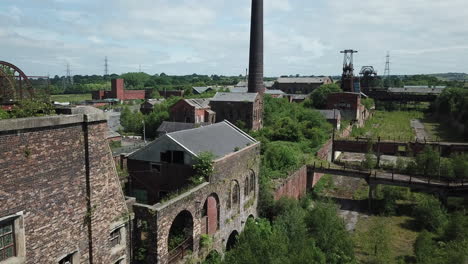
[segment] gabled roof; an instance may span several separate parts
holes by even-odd
[[[388,88],[388,91],[391,93],[408,93],[427,94],[439,94],[443,92],[444,88],[439,88],[419,87],[415,86],[411,87],[408,87],[408,86],[404,88]]]
[[[131,155],[132,158],[144,157],[145,160],[151,160],[151,155],[155,155],[156,152],[153,148],[157,147],[157,143],[162,140],[170,140],[183,148],[193,155],[197,155],[203,152],[210,152],[214,155],[216,159],[223,157],[229,154],[243,149],[258,142],[256,140],[226,120],[212,125],[170,133],[163,136],[154,141],[146,147],[138,151]]]
[[[296,77],[292,78],[286,77],[288,78],[284,77],[282,78],[278,78],[276,82],[281,83],[302,83],[306,84],[311,83],[323,83],[328,80],[329,80],[329,77]]]
[[[154,106],[156,104],[160,104],[166,100],[164,99],[150,99],[146,100],[143,104],[147,104],[146,103],[150,104]]]
[[[247,89],[248,83],[249,82],[244,81],[240,81],[234,86],[237,87],[246,87]],[[272,87],[274,85],[275,81],[264,81],[264,86],[267,88]]]
[[[158,127],[157,132],[160,133],[170,133],[183,130],[192,129],[201,126],[205,125],[209,125],[209,123],[205,123],[199,124],[191,123],[173,122],[163,121],[163,123]]]
[[[197,91],[200,95],[201,94],[205,92],[213,90],[213,88],[211,87],[193,87],[193,90]]]
[[[218,92],[211,100],[212,101],[225,102],[254,102],[258,95],[258,93],[222,93]]]
[[[210,99],[183,99],[185,102],[194,107],[197,109],[203,109],[211,107],[209,105]]]

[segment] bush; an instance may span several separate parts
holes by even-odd
[[[414,212],[414,216],[421,226],[426,229],[430,231],[439,231],[446,225],[447,221],[447,215],[441,204],[439,200],[432,196],[422,194],[417,197],[416,204],[413,211]]]

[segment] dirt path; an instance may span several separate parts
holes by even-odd
[[[425,129],[424,125],[423,124],[420,120],[416,119],[412,119],[414,120],[411,120],[411,126],[415,131],[417,140],[420,141],[428,140],[430,137],[430,136]]]

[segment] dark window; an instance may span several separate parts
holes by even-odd
[[[173,163],[182,164],[184,164],[184,152],[182,151],[173,151]]]
[[[238,204],[240,199],[239,195],[240,189],[239,191],[239,186],[236,182],[233,188],[232,199],[232,201],[233,205],[237,205]]]
[[[161,171],[161,165],[157,164],[151,164],[151,170],[154,172],[160,173]]]
[[[120,259],[118,260],[113,264],[123,264],[124,263],[124,259]]]
[[[165,162],[170,163],[171,161],[171,152],[169,151],[167,152],[162,152],[160,153],[161,157],[160,156],[161,162]]]
[[[69,254],[71,255],[68,255],[59,261],[59,264],[73,264],[73,254]]]
[[[168,194],[168,192],[166,191],[159,191],[159,199],[164,199]]]
[[[121,228],[118,228],[110,233],[110,237],[109,242],[110,240],[110,246],[113,247],[114,247],[120,244],[121,240]]]
[[[0,224],[0,261],[6,260],[7,259],[16,255],[15,245],[14,230],[14,226],[13,221],[11,221],[4,223]]]

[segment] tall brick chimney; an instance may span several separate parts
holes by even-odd
[[[263,0],[252,0],[251,28],[250,45],[249,67],[248,90],[249,93],[264,93],[265,89],[263,81]]]

